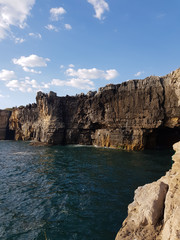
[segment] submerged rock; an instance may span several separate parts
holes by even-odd
[[[130,240],[134,239],[139,240],[175,240],[180,239],[180,142],[173,145],[173,147],[176,152],[173,157],[174,163],[171,170],[163,177],[157,181],[139,188],[135,191],[134,202],[129,205],[128,210],[128,216],[123,223],[122,227],[116,236],[116,240]]]
[[[86,95],[82,94],[74,96],[59,97],[53,92],[46,94],[38,91],[35,104],[29,105],[25,107],[20,107],[13,110],[9,122],[10,129],[14,131],[16,140],[33,140],[53,144],[80,144],[93,145],[131,150],[138,150],[146,148],[153,148],[157,146],[170,146],[180,139],[180,69],[179,69],[163,77],[152,76],[142,80],[133,80],[116,85],[110,84],[101,89],[97,92],[90,92]]]

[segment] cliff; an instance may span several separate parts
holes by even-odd
[[[152,76],[142,80],[133,80],[116,85],[110,84],[103,88],[100,88],[98,92],[90,92],[86,95],[83,94],[75,96],[58,97],[55,93],[51,92],[48,95],[41,92],[37,92],[36,103],[25,107],[15,108],[12,112],[9,123],[10,129],[14,131],[16,140],[33,140],[53,144],[91,144],[104,147],[120,148],[130,150],[139,150],[145,148],[152,148],[158,146],[170,146],[179,140],[180,127],[180,69],[179,69],[163,77],[158,77]]]
[[[9,129],[9,120],[11,113],[11,111],[5,110],[0,110],[0,140],[6,140],[13,139],[14,138],[13,134]]]
[[[165,176],[161,178],[157,181],[138,188],[135,192],[134,202],[128,206],[128,216],[124,222],[122,227],[116,237],[116,240],[130,240],[134,239],[139,240],[176,240],[180,239],[180,141],[172,146],[176,152],[173,158],[174,163],[171,170],[167,172]]]

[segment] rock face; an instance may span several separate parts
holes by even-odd
[[[36,104],[29,105],[25,107],[20,107],[13,110],[9,124],[11,130],[15,131],[15,140],[33,140],[46,143],[59,144],[91,144],[104,147],[122,148],[129,150],[139,150],[145,148],[152,148],[159,145],[170,146],[179,140],[180,132],[180,69],[179,69],[163,77],[158,77],[152,76],[142,80],[133,80],[116,85],[110,84],[103,88],[100,88],[98,92],[90,92],[86,95],[83,94],[72,97],[68,96],[64,97],[57,97],[55,93],[51,92],[47,94],[39,92],[36,98]]]
[[[13,139],[14,135],[13,136],[13,132],[9,131],[9,120],[11,113],[11,111],[4,110],[0,110],[0,140],[6,140]]]
[[[124,222],[122,227],[116,237],[116,240],[145,240],[176,240],[180,239],[180,141],[172,146],[176,152],[173,157],[174,163],[171,170],[163,177],[157,181],[138,188],[135,192],[134,202],[129,205],[128,210],[128,216]]]

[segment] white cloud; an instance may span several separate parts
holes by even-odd
[[[75,69],[71,68],[70,68],[66,70],[66,73],[68,76],[81,78],[85,79],[89,78],[87,79],[93,79],[102,78],[102,76],[104,73],[104,71],[96,69],[97,68],[87,69],[79,69],[76,71]]]
[[[140,71],[135,74],[134,75],[134,76],[138,77],[142,75],[144,72],[145,71]]]
[[[8,95],[4,95],[0,94],[0,98],[10,98],[10,96]]]
[[[67,81],[62,80],[58,79],[54,79],[51,81],[51,85],[58,86],[65,86],[67,82]]]
[[[89,4],[90,3],[92,5],[93,5],[95,12],[95,13],[94,17],[99,19],[100,20],[102,19],[102,15],[103,15],[105,11],[109,11],[109,7],[108,3],[104,0],[87,0]]]
[[[51,19],[53,21],[58,21],[60,17],[61,16],[66,13],[66,10],[62,7],[58,7],[60,8],[52,8],[50,9]]]
[[[21,38],[15,38],[15,42],[16,44],[21,43],[22,43],[26,40],[25,39]]]
[[[11,29],[11,26],[15,26],[20,28],[24,28],[26,26],[26,22],[28,15],[29,15],[32,8],[35,3],[35,0],[0,0],[0,39],[3,39],[7,37]]]
[[[94,84],[91,80],[87,79],[73,78],[68,82],[68,86],[70,86],[81,89],[93,90],[94,88]]]
[[[91,80],[87,79],[71,78],[73,79],[71,79],[67,81],[62,80],[58,79],[53,79],[51,83],[51,85],[58,86],[65,86],[72,87],[80,89],[93,90],[94,88],[94,84]]]
[[[108,70],[106,70],[105,77],[106,80],[110,80],[115,78],[119,75],[117,71],[118,70],[112,69]]]
[[[118,76],[118,72],[114,69],[107,70],[105,71],[94,68],[90,69],[78,69],[77,71],[72,68],[70,68],[66,70],[66,73],[68,76],[75,77],[82,79],[104,79],[109,80],[113,79]]]
[[[65,24],[64,27],[65,25],[65,29],[70,30],[72,29],[72,26],[69,24]]]
[[[157,15],[157,18],[160,19],[164,18],[166,15],[165,13],[161,13]]]
[[[38,90],[45,89],[49,88],[49,84],[46,84],[42,82],[43,83],[39,84],[38,83],[35,79],[31,80],[27,77],[26,79],[22,81],[14,80],[9,81],[6,85],[11,91],[18,91],[16,90],[23,92],[33,92],[33,90],[37,91]]]
[[[60,69],[63,69],[64,67],[64,65],[60,65]]]
[[[12,59],[13,63],[21,66],[22,68],[23,66],[23,70],[27,72],[30,71],[35,71],[31,69],[32,70],[27,69],[30,67],[30,68],[39,67],[45,67],[47,66],[47,62],[51,60],[50,59],[37,56],[38,55],[31,54],[33,55],[27,56],[29,57],[22,56],[18,59],[15,59],[17,58]]]
[[[37,71],[33,69],[31,69],[27,67],[23,67],[23,70],[26,72],[34,73],[39,74],[43,73],[41,71]]]
[[[51,31],[55,31],[58,32],[59,31],[57,27],[51,24],[49,24],[45,26],[45,28]]]
[[[51,85],[57,86],[61,86],[59,87],[65,86],[72,87],[80,89],[93,90],[95,85],[94,86],[94,82],[91,80],[98,79],[104,79],[109,80],[114,78],[118,76],[118,72],[114,69],[107,70],[105,71],[94,68],[90,69],[81,69],[75,70],[74,67],[76,67],[72,64],[70,64],[68,69],[66,70],[65,74],[69,77],[71,78],[67,80],[68,81],[58,79],[54,79],[51,81]]]
[[[15,73],[13,72],[15,71],[5,70],[7,69],[2,69],[2,71],[0,71],[0,80],[4,81],[8,81],[16,77]]]
[[[20,85],[17,84],[19,83],[18,80],[13,80],[9,81],[6,85],[7,87],[12,88],[16,88]]]
[[[37,39],[42,39],[42,37],[40,33],[29,33],[29,37],[30,36]]]

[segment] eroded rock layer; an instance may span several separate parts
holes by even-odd
[[[176,240],[180,239],[180,142],[173,145],[173,147],[176,152],[173,157],[174,163],[171,170],[167,172],[165,176],[161,178],[157,181],[150,184],[147,184],[142,187],[139,187],[135,192],[134,202],[128,206],[128,216],[124,222],[122,227],[116,236],[116,240],[134,240],[132,239],[141,240]]]
[[[46,143],[59,144],[91,144],[104,147],[110,147],[137,150],[145,148],[152,148],[158,145],[170,146],[179,140],[180,132],[180,71],[179,69],[163,77],[158,77],[152,76],[142,80],[133,80],[116,85],[110,84],[103,88],[100,88],[98,92],[90,92],[86,95],[83,94],[72,97],[68,96],[64,97],[59,97],[53,92],[46,94],[39,92],[36,98],[36,104],[29,105],[25,107],[14,108],[9,123],[10,129],[14,131],[16,140],[33,140]]]

